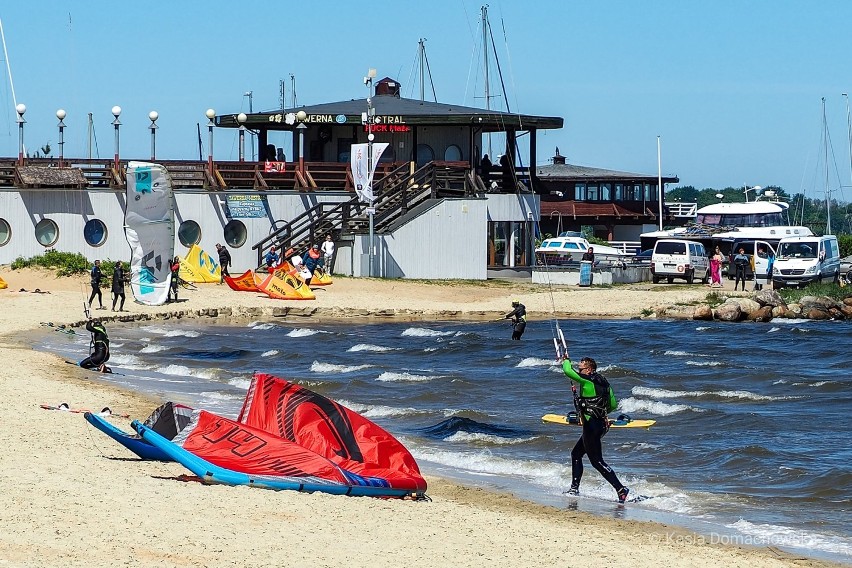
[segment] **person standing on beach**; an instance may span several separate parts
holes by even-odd
[[[602,438],[609,429],[608,413],[616,409],[617,401],[611,387],[606,378],[597,372],[597,365],[594,359],[587,357],[581,359],[578,366],[579,373],[573,369],[572,363],[566,354],[562,362],[563,373],[571,380],[579,384],[579,392],[575,391],[574,404],[582,426],[582,434],[571,452],[572,468],[572,484],[567,493],[571,495],[579,495],[579,488],[583,472],[583,457],[587,454],[591,464],[616,490],[619,502],[624,503],[630,490],[618,480],[615,473],[602,458]]]
[[[92,292],[88,300],[89,307],[91,307],[93,300],[97,296],[99,304],[98,309],[105,309],[102,302],[102,294],[100,289],[101,281],[103,276],[100,267],[100,260],[95,260],[90,273],[90,283],[92,288]]]
[[[711,274],[711,287],[722,287],[721,276],[721,269],[724,259],[719,247],[716,245],[714,254],[710,260]]]
[[[92,335],[91,344],[91,352],[89,356],[78,364],[79,366],[86,369],[97,369],[99,372],[106,373],[112,372],[106,364],[110,357],[108,336],[105,328],[101,320],[97,319],[87,321],[86,328]]]
[[[324,257],[323,262],[323,266],[326,271],[331,275],[331,263],[335,250],[335,244],[330,234],[325,237],[326,238],[321,247],[322,252]]]
[[[220,270],[221,274],[220,279],[220,284],[224,282],[224,276],[230,276],[228,269],[232,262],[230,254],[226,247],[218,243],[217,242],[216,247],[218,254],[220,265]]]
[[[587,261],[591,263],[589,275],[589,285],[591,286],[593,283],[593,273],[595,262],[594,248],[591,246],[589,246],[586,252],[581,256],[581,261]]]
[[[123,307],[126,299],[125,292],[125,284],[128,278],[121,261],[117,261],[114,266],[112,277],[111,289],[113,297],[112,307],[112,311],[115,311],[116,304],[119,298],[121,299],[119,311],[122,312],[124,311]]]
[[[742,281],[742,290],[745,291],[746,282],[745,271],[750,262],[749,256],[745,254],[745,249],[741,246],[733,259],[733,263],[735,268],[735,281],[734,290],[737,290],[737,287],[740,281]]]
[[[179,273],[180,267],[180,260],[178,256],[175,256],[170,265],[171,275],[170,291],[168,295],[167,302],[172,302],[170,301],[178,302],[178,289],[180,281]],[[173,301],[171,298],[172,294],[174,297]]]
[[[513,323],[513,329],[512,340],[520,340],[525,330],[526,324],[526,313],[525,306],[515,299],[512,302],[513,310],[506,315],[503,319],[512,319]]]

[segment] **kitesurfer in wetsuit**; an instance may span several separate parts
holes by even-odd
[[[595,360],[587,357],[581,359],[578,366],[579,372],[574,371],[571,360],[566,357],[562,361],[563,372],[573,381],[579,384],[579,392],[575,389],[574,404],[582,424],[582,435],[571,452],[572,464],[572,484],[567,493],[573,495],[579,495],[579,487],[583,472],[583,456],[588,455],[590,462],[612,486],[616,490],[619,502],[624,503],[629,492],[628,488],[621,484],[615,473],[604,460],[602,454],[602,438],[609,429],[607,414],[617,408],[617,401],[607,379],[597,372],[597,366]]]
[[[90,283],[92,288],[92,292],[89,298],[88,303],[89,307],[91,307],[93,300],[97,296],[99,304],[98,309],[105,309],[102,302],[102,294],[100,288],[101,281],[103,276],[100,266],[100,260],[95,260],[90,273]]]
[[[109,360],[110,355],[109,348],[109,339],[105,328],[101,320],[96,319],[87,321],[86,328],[92,335],[91,343],[92,345],[92,351],[89,357],[80,362],[79,366],[86,369],[96,369],[100,372],[105,373],[112,373],[111,369],[104,364]]]
[[[178,289],[180,281],[179,273],[180,269],[180,260],[177,256],[170,262],[171,279],[170,286],[170,290],[167,297],[167,302],[172,302],[170,301],[178,302]],[[170,300],[172,295],[174,296],[174,300]]]
[[[516,298],[512,303],[513,310],[504,317],[504,319],[512,319],[513,325],[513,329],[512,340],[519,340],[525,331],[526,323],[526,313],[525,306],[519,302]]]

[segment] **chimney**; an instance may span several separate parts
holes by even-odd
[[[556,150],[555,155],[552,159],[554,165],[565,165],[566,163],[566,157],[562,156],[559,151],[558,147],[556,147]]]
[[[375,96],[387,95],[394,96],[398,98],[400,97],[400,93],[401,87],[400,83],[387,77],[377,83],[375,87]]]

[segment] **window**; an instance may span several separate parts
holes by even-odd
[[[418,144],[416,150],[416,162],[418,167],[424,165],[429,162],[434,160],[434,151],[429,145],[425,144]]]
[[[615,201],[619,201],[623,200],[623,184],[615,184],[614,189],[614,199]]]
[[[178,231],[178,236],[180,241],[184,246],[189,247],[200,242],[201,238],[201,229],[197,222],[190,220],[182,222]]]
[[[611,185],[607,183],[602,183],[600,187],[600,199],[604,201],[609,201],[611,198]]]
[[[0,218],[0,246],[4,246],[10,241],[11,237],[11,228],[8,222],[4,219]]]
[[[59,231],[57,224],[52,219],[43,219],[35,226],[35,235],[37,240],[42,246],[47,247],[53,246],[58,241]]]
[[[461,161],[462,157],[461,149],[456,145],[451,145],[447,147],[444,156],[444,160],[449,161]]]
[[[598,194],[598,185],[587,185],[587,201],[596,201],[599,199]]]
[[[655,252],[657,254],[678,254],[682,255],[686,254],[686,243],[682,242],[660,241],[656,242]]]
[[[238,248],[244,245],[247,239],[247,230],[245,224],[238,220],[231,220],[224,226],[224,239],[227,245],[234,248]]]
[[[585,184],[577,183],[575,186],[575,201],[581,201],[585,200]]]
[[[104,244],[107,238],[107,229],[104,223],[98,219],[91,219],[84,225],[84,240],[91,246],[98,247]]]

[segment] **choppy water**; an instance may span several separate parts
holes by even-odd
[[[613,491],[592,468],[587,467],[580,500],[561,495],[570,485],[570,452],[580,430],[540,422],[542,414],[567,412],[571,403],[570,385],[553,359],[550,323],[532,322],[521,342],[508,341],[511,331],[506,324],[440,322],[375,324],[294,322],[253,322],[244,326],[205,326],[198,321],[110,327],[114,369],[127,375],[107,377],[110,382],[236,417],[254,369],[274,373],[302,384],[366,415],[399,437],[412,451],[425,472],[508,491],[540,502],[633,518],[650,518],[730,535],[738,542],[775,545],[852,561],[852,510],[849,487],[852,482],[852,379],[850,375],[850,325],[839,322],[784,321],[764,325],[681,322],[595,321],[562,321],[574,357],[592,356],[620,399],[619,412],[659,421],[651,430],[612,430],[604,440],[605,457],[634,495],[649,496],[643,502],[616,509]],[[85,355],[89,338],[49,333],[40,346],[77,361]]]

